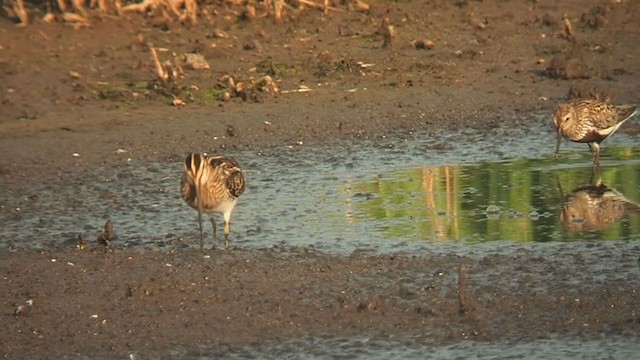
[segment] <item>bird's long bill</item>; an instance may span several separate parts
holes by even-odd
[[[202,212],[199,208],[198,213],[198,218],[200,234],[200,242],[201,248],[204,244],[203,237],[202,220]]]
[[[561,140],[562,136],[559,129],[558,130],[557,137],[557,141],[555,153],[555,160],[558,160],[559,156],[559,152]]]
[[[199,192],[197,192],[196,195],[196,201],[198,214],[198,218],[200,234],[200,247],[203,248],[204,246],[203,226],[202,225],[202,210],[201,197],[199,196]]]

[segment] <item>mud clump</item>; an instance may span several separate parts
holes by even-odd
[[[567,99],[568,100],[579,98],[589,99],[593,99],[606,102],[611,102],[613,98],[613,91],[610,89],[601,87],[594,84],[589,83],[587,84],[580,84],[572,85],[568,92]]]
[[[606,6],[601,5],[597,5],[592,8],[587,12],[583,13],[580,20],[584,24],[590,28],[596,30],[602,28],[607,25],[608,22],[606,18],[607,14],[610,12],[610,8]]]
[[[550,248],[540,248],[465,256],[462,260],[453,255],[394,255],[356,254],[346,257],[311,252],[302,249],[240,250],[217,252],[207,257],[197,250],[139,252],[135,251],[90,252],[73,249],[43,252],[26,250],[0,251],[0,273],[8,286],[0,295],[0,311],[11,316],[5,316],[2,355],[7,358],[32,358],[44,354],[59,358],[71,354],[83,354],[90,357],[107,350],[112,355],[125,355],[133,351],[166,354],[178,347],[209,349],[223,344],[240,348],[254,343],[323,336],[371,336],[389,334],[398,339],[418,333],[425,335],[422,346],[443,341],[468,341],[470,333],[477,339],[496,342],[540,338],[552,333],[564,336],[592,337],[605,332],[609,335],[637,333],[640,325],[635,315],[638,289],[637,269],[619,270],[632,259],[616,255],[631,249],[631,245],[591,246],[576,245]],[[606,257],[609,263],[605,271],[599,261]]]
[[[589,79],[591,76],[591,71],[590,69],[584,60],[581,55],[565,54],[553,56],[547,69],[547,74],[550,78],[555,79],[571,80],[578,79]]]

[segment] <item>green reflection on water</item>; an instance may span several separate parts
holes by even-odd
[[[589,211],[600,218],[593,220],[582,211],[579,221],[569,222],[563,226],[560,215],[564,206],[575,206],[567,197],[573,191],[592,182],[593,171],[589,163],[581,162],[578,166],[552,159],[536,160],[523,159],[507,162],[490,162],[469,166],[422,167],[398,170],[370,181],[349,184],[345,192],[350,195],[348,217],[351,223],[371,221],[386,238],[400,238],[431,241],[468,241],[473,242],[503,240],[527,242],[566,241],[589,239],[617,240],[631,238],[640,232],[640,220],[635,203],[640,201],[639,187],[640,167],[632,162],[608,168],[605,161],[600,172],[602,183],[624,196],[616,199],[616,208],[625,209],[624,213],[614,213],[596,202],[603,197],[589,200]],[[621,148],[610,152],[618,160],[631,160],[633,153],[632,148]],[[490,205],[499,207],[500,212],[491,217],[487,210]],[[617,193],[608,190],[606,197]],[[577,199],[582,195],[572,195]]]

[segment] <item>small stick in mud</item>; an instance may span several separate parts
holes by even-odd
[[[467,303],[466,293],[467,283],[467,278],[466,278],[468,267],[468,260],[464,257],[459,261],[458,272],[458,292],[459,308],[459,312],[464,315],[468,314],[470,312],[470,308]]]
[[[77,237],[76,244],[76,248],[79,250],[84,250],[86,247],[86,243],[81,233],[79,233]]]
[[[28,25],[29,23],[29,18],[24,6],[23,0],[17,0],[12,3],[14,12],[16,13],[20,20],[20,22],[19,26],[24,27]]]
[[[86,19],[88,18],[88,14],[84,7],[84,1],[82,0],[72,0],[72,5],[75,11],[82,17]]]
[[[355,0],[351,2],[351,5],[354,10],[359,11],[365,12],[370,10],[370,8],[369,4],[364,2],[360,0]]]
[[[92,24],[91,23],[87,18],[75,13],[67,12],[66,12],[62,14],[62,18],[65,22],[73,24],[74,28],[88,27]]]
[[[283,16],[284,10],[286,3],[282,0],[275,0],[273,3],[273,8],[274,12],[273,15],[274,19],[278,22],[280,22],[283,20]]]
[[[391,25],[388,17],[384,17],[382,21],[380,27],[377,32],[377,34],[382,35],[383,41],[382,48],[386,48],[391,46],[392,40],[396,35],[396,31],[393,25]]]
[[[158,77],[162,82],[166,82],[168,80],[169,76],[167,72],[162,65],[158,57],[156,48],[150,45],[149,44],[149,48],[151,52],[152,58],[154,62],[156,71]]]
[[[570,20],[566,16],[563,18],[563,22],[564,34],[561,34],[561,36],[574,43],[577,41],[575,32],[574,31]]]
[[[313,8],[322,10],[324,15],[327,15],[329,10],[339,12],[345,12],[347,11],[343,9],[330,6],[328,1],[323,1],[323,3],[322,4],[314,2],[310,0],[298,0],[299,3],[305,6],[307,6]]]

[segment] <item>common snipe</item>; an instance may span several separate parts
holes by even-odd
[[[228,246],[228,238],[230,230],[230,216],[239,196],[243,193],[245,186],[244,176],[236,160],[232,158],[222,156],[210,157],[205,154],[191,153],[186,158],[184,162],[184,169],[181,181],[181,196],[187,204],[198,211],[201,247],[204,242],[202,220],[202,212],[209,214],[213,230],[214,245],[216,237],[216,225],[213,213],[222,213],[224,218],[224,225],[225,247]]]

